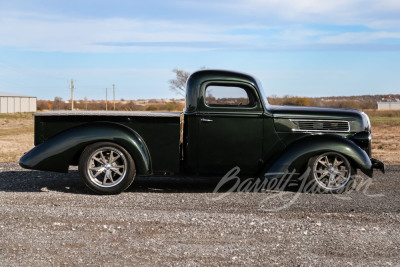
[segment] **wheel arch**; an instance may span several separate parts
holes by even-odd
[[[54,136],[39,145],[36,146],[22,157],[19,162],[22,167],[31,169],[60,172],[68,172],[69,165],[76,164],[84,149],[89,145],[99,142],[110,142],[115,143],[125,148],[132,157],[135,163],[138,174],[147,175],[152,173],[152,167],[150,153],[142,137],[135,131],[121,124],[106,122],[97,122],[82,125],[69,129]]]
[[[329,152],[334,152],[342,154],[347,158],[354,169],[359,169],[368,176],[372,177],[372,164],[370,159],[366,152],[359,147],[352,141],[340,136],[332,135],[312,135],[303,138],[290,145],[270,164],[265,167],[262,174],[271,179],[279,176],[286,171],[295,169],[301,173],[304,171],[308,164],[309,159],[317,155]]]

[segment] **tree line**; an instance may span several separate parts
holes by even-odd
[[[374,96],[370,96],[367,100],[357,96],[347,97],[343,97],[335,99],[329,97],[327,98],[315,98],[292,96],[286,96],[281,97],[273,96],[267,97],[268,103],[272,105],[286,105],[309,106],[334,107],[341,108],[347,108],[364,110],[371,109],[377,109],[377,101],[381,98]],[[140,104],[141,101],[137,101],[133,100],[129,101],[116,101],[115,106],[115,110],[120,111],[182,111],[184,108],[184,101],[175,100],[169,101],[154,99],[152,100],[147,100],[145,104]],[[106,106],[106,101],[90,100],[79,100],[74,102],[74,110],[107,110],[114,110],[114,105],[112,101],[108,101]],[[63,101],[60,97],[56,97],[55,100],[37,100],[37,108],[39,111],[52,110],[71,110],[71,103]]]
[[[391,101],[400,99],[400,95],[373,95],[351,96],[312,97],[306,97],[285,95],[281,97],[273,95],[266,98],[271,105],[286,105],[309,106],[314,106],[357,109],[363,110],[372,109],[377,109],[377,102],[384,101]],[[143,103],[139,103],[140,101],[133,100],[129,101],[124,101],[116,101],[115,106],[115,110],[122,111],[182,111],[184,107],[184,101],[175,100],[171,101],[160,100],[158,99],[148,100]],[[185,92],[186,82],[191,73],[180,69],[172,69],[175,77],[169,81],[170,90],[181,97],[185,97]],[[114,103],[110,101],[87,100],[86,97],[84,100],[74,101],[74,106],[76,110],[114,110]],[[54,101],[48,100],[37,100],[37,110],[67,110],[71,109],[71,104],[63,101],[61,97],[55,97]]]
[[[88,101],[82,100],[74,101],[74,110],[85,110],[92,111],[96,110],[123,111],[182,111],[184,107],[183,101],[171,101],[159,100],[156,99],[152,100],[147,100],[145,104],[140,104],[141,101],[133,101],[135,100],[127,101],[115,101],[115,110],[113,101],[109,101],[87,100]],[[60,97],[56,97],[55,100],[37,100],[37,110],[41,111],[56,110],[71,110],[71,103],[65,102]]]
[[[378,96],[359,96],[337,97],[313,97],[315,98],[292,96],[287,95],[282,97],[272,96],[268,97],[268,102],[272,105],[286,105],[309,106],[331,107],[336,108],[345,108],[365,110],[368,109],[377,109],[377,103],[381,98]]]

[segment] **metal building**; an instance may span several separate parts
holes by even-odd
[[[36,97],[26,96],[15,94],[3,92],[0,92],[0,113],[6,113],[27,112],[36,112],[37,108],[37,99]]]
[[[377,102],[378,108],[378,110],[400,110],[400,102]]]

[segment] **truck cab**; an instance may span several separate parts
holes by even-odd
[[[267,110],[266,98],[263,94],[260,83],[250,76],[244,74],[220,71],[200,71],[191,75],[187,84],[187,96],[186,109],[184,113],[186,137],[185,150],[185,172],[194,171],[202,175],[219,175],[224,174],[235,166],[239,166],[243,175],[258,175],[266,163],[273,155],[282,151],[284,147],[275,130],[272,114]]]

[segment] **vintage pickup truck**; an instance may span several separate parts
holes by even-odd
[[[309,174],[307,180],[323,192],[339,192],[350,183],[357,169],[371,177],[374,169],[385,170],[385,165],[378,160],[371,158],[371,127],[369,119],[365,113],[355,110],[312,107],[280,106],[269,105],[258,80],[247,74],[221,70],[201,70],[192,74],[187,82],[185,111],[181,113],[171,112],[109,112],[93,111],[81,112],[67,111],[35,113],[35,147],[24,155],[19,162],[23,168],[60,172],[68,172],[70,165],[78,165],[81,178],[90,189],[101,194],[114,194],[122,192],[132,184],[135,176],[161,175],[208,176],[221,177],[236,166],[240,167],[241,175],[249,177],[265,177],[269,179],[277,178],[288,170],[295,170],[300,174],[308,170]]]

